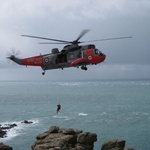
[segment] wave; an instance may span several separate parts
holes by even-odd
[[[87,116],[88,114],[81,112],[82,113],[78,113],[78,116]]]
[[[82,82],[60,82],[59,85],[62,86],[80,86],[84,83]]]
[[[59,119],[70,120],[71,118],[67,116],[58,115],[54,115],[53,118],[55,119]]]
[[[30,121],[34,123],[30,124],[20,123],[23,121],[18,121],[10,122],[8,121],[0,123],[1,126],[3,127],[13,124],[14,124],[18,125],[10,129],[4,131],[7,131],[6,137],[2,138],[0,138],[1,141],[4,142],[8,141],[17,136],[18,136],[23,133],[23,130],[27,129],[25,128],[33,127],[40,122],[39,121],[38,119],[31,119],[33,120],[28,120],[30,123]]]
[[[55,119],[59,119],[68,120],[72,120],[76,119],[81,116],[87,116],[88,114],[81,112],[80,113],[76,114],[78,113],[72,114],[69,116],[59,114],[57,115],[51,116]]]

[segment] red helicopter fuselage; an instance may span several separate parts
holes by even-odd
[[[52,48],[52,53],[43,55],[39,55],[37,56],[20,59],[14,56],[11,58],[10,59],[17,63],[21,65],[30,66],[39,66],[44,70],[43,75],[45,72],[45,70],[62,68],[61,69],[69,67],[77,67],[81,66],[81,69],[86,70],[87,70],[86,64],[87,65],[91,65],[95,64],[95,65],[104,61],[106,57],[106,55],[101,52],[97,49],[96,50],[95,45],[87,45],[83,46],[74,46],[69,47],[68,45],[67,49],[64,48],[60,53],[57,48],[53,49]]]
[[[69,67],[77,67],[77,69],[80,65],[82,70],[87,70],[87,67],[85,66],[89,65],[98,64],[104,61],[106,57],[106,55],[100,51],[92,44],[84,45],[80,45],[81,43],[90,42],[94,42],[110,40],[119,40],[123,39],[132,38],[131,36],[125,37],[119,37],[102,39],[87,41],[80,41],[81,38],[88,32],[89,32],[89,29],[84,29],[75,40],[71,41],[62,40],[58,39],[44,37],[29,35],[21,35],[25,37],[33,38],[50,41],[54,41],[52,42],[43,42],[38,44],[65,44],[64,48],[59,52],[58,48],[56,48],[52,49],[52,53],[31,57],[20,59],[15,56],[15,53],[13,53],[8,57],[7,58],[15,62],[20,65],[31,66],[40,66],[43,70],[45,72],[41,73],[44,75],[46,70],[52,69],[56,69],[61,68],[61,69]]]

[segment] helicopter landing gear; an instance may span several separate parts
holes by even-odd
[[[81,66],[81,69],[86,71],[87,69],[87,67],[85,66]]]
[[[45,75],[45,71],[41,73],[43,74],[41,75]]]

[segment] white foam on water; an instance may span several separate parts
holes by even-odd
[[[67,116],[55,115],[54,114],[53,118],[58,119],[70,120],[69,119],[69,117]]]
[[[0,138],[1,141],[4,142],[10,140],[15,137],[18,136],[23,133],[23,129],[24,130],[27,128],[32,127],[39,123],[39,120],[35,119],[36,120],[29,120],[27,121],[31,122],[29,121],[34,122],[30,124],[20,123],[24,121],[19,121],[15,122],[17,121],[13,122],[9,122],[9,121],[1,123],[0,123],[3,127],[7,126],[6,127],[10,124],[14,124],[18,125],[8,130],[3,130],[6,131],[7,131],[6,137],[2,138]]]
[[[59,85],[64,86],[80,86],[84,83],[80,82],[63,82],[61,83],[60,81]]]
[[[88,114],[81,112],[82,113],[78,113],[78,116],[87,116]]]

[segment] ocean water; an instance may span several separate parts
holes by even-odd
[[[67,82],[35,81],[0,81],[0,124],[16,123],[18,126],[10,130],[7,138],[0,138],[0,141],[13,147],[14,150],[30,150],[33,143],[36,139],[36,136],[41,133],[48,130],[49,126],[55,125],[61,127],[81,129],[82,130],[96,133],[98,139],[94,146],[94,150],[100,150],[102,143],[112,139],[122,139],[126,140],[126,146],[135,148],[137,150],[150,150],[149,140],[150,138],[150,80],[133,80],[128,81],[85,81],[81,82],[71,81]],[[56,107],[59,102],[62,108],[59,114],[56,114]],[[33,121],[33,124],[21,124],[23,120]]]

